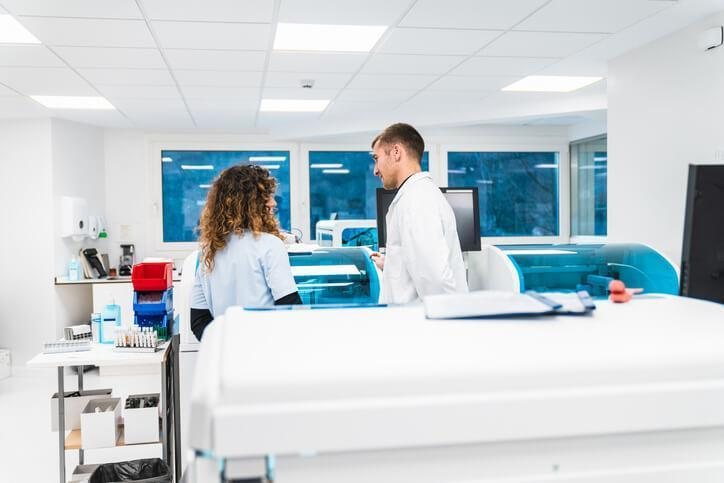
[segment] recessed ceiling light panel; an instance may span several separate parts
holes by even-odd
[[[260,107],[260,112],[321,112],[325,110],[330,101],[331,100],[291,99],[262,99]]]
[[[277,50],[308,51],[366,52],[371,50],[386,30],[387,26],[342,25],[310,24],[278,23],[273,48]]]
[[[95,96],[44,96],[32,95],[31,98],[48,108],[55,109],[75,109],[98,110],[115,110],[115,108],[106,98]]]
[[[553,76],[533,75],[526,77],[507,86],[502,89],[504,91],[527,92],[570,92],[585,87],[601,80],[602,77],[564,76]]]
[[[29,31],[18,22],[12,15],[0,14],[0,43],[27,44],[40,44],[41,42]]]

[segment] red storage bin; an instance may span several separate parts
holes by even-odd
[[[147,262],[134,265],[132,271],[132,280],[134,291],[164,291],[171,287],[173,282],[172,278],[173,266],[173,262]]]

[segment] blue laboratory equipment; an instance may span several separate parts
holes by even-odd
[[[586,290],[594,297],[606,297],[609,282],[615,279],[623,281],[628,288],[644,288],[644,293],[659,293],[677,295],[679,290],[679,277],[677,269],[662,255],[652,248],[642,244],[628,243],[609,243],[605,244],[519,245],[496,246],[509,258],[519,276],[521,293],[527,290],[541,291],[565,291]]]
[[[300,296],[305,305],[322,304],[377,304],[379,296],[379,275],[376,267],[370,258],[371,250],[364,247],[326,247],[308,252],[298,253],[290,253],[290,263]]]

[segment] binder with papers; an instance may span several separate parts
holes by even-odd
[[[531,291],[523,294],[514,292],[496,291],[478,291],[462,294],[443,294],[424,297],[425,316],[430,319],[489,318],[524,317],[551,315],[579,315],[588,313],[596,307],[593,301],[587,292],[583,291],[574,293],[539,293]]]
[[[426,317],[432,319],[483,318],[529,316],[534,316],[554,313],[561,305],[543,298],[535,297],[528,293],[521,293],[502,291],[478,291],[469,293],[432,295],[424,298],[424,304]]]

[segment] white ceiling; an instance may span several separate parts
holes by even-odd
[[[0,45],[0,118],[55,116],[104,126],[158,129],[295,132],[309,135],[356,129],[392,118],[438,124],[525,118],[527,111],[547,116],[605,105],[605,84],[568,95],[500,93],[500,88],[528,74],[605,75],[607,59],[683,26],[717,6],[715,0],[393,0],[0,0],[0,13],[6,10],[42,41],[42,45]],[[271,51],[276,24],[280,22],[386,25],[390,27],[370,53]],[[111,112],[51,111],[30,100],[31,95],[103,95],[119,110]],[[258,108],[261,97],[333,100],[322,114],[259,114]],[[302,78],[316,81],[311,91],[298,87]]]

